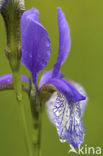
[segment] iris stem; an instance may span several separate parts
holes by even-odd
[[[18,103],[17,108],[19,105],[19,110],[18,114],[20,115],[19,119],[22,125],[24,132],[24,139],[26,143],[28,154],[28,156],[33,156],[32,145],[32,141],[31,143],[32,140],[30,138],[27,126],[25,115],[24,106],[22,102],[22,91],[21,82],[21,78],[18,72],[13,72],[13,80],[14,86],[16,93],[17,101]]]
[[[38,120],[34,120],[33,126],[34,124],[33,138],[33,142],[34,148],[35,156],[41,156],[41,125],[42,127],[41,122],[41,118],[42,114],[40,112],[38,115]]]
[[[33,120],[33,143],[35,156],[41,156],[41,135],[42,119],[42,105],[41,105],[38,93],[33,83],[31,83],[30,99],[31,109]]]
[[[8,0],[5,4],[1,11],[3,18],[5,22],[6,33],[7,35],[7,39],[6,54],[9,61],[10,66],[12,71],[13,79],[13,83],[16,94],[18,104],[17,106],[18,108],[16,109],[19,109],[18,114],[20,116],[19,118],[23,128],[24,132],[24,137],[27,147],[28,152],[28,156],[33,156],[32,145],[32,141],[30,138],[27,126],[25,115],[24,106],[22,102],[22,89],[21,78],[19,73],[20,67],[20,61],[22,52],[21,43],[21,36],[20,25],[20,21],[22,14],[24,11],[24,6],[23,1],[17,0]]]
[[[32,152],[32,146],[30,138],[28,131],[27,125],[26,121],[25,116],[24,108],[22,103],[18,103],[20,104],[20,109],[21,113],[22,123],[24,131],[24,137],[27,147],[28,152],[28,156],[33,156],[33,152],[32,154],[33,150]]]

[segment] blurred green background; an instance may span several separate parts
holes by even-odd
[[[85,137],[85,141],[83,146],[87,145],[89,147],[95,147],[100,146],[103,150],[103,80],[103,18],[103,0],[55,0],[26,0],[26,9],[31,9],[29,8],[34,7],[38,9],[40,13],[40,20],[47,30],[50,36],[52,49],[50,61],[48,65],[44,70],[50,70],[53,66],[56,61],[57,56],[58,52],[58,34],[57,17],[57,13],[56,9],[59,5],[63,9],[70,27],[71,33],[71,43],[72,41],[71,51],[68,58],[60,70],[65,74],[65,76],[83,84],[83,85],[87,92],[89,100],[85,113],[83,117],[85,128],[86,133]],[[16,104],[15,93],[12,91],[4,91],[0,93],[0,156],[27,156],[26,146],[23,137],[23,132],[22,125],[20,125],[18,117]],[[55,127],[50,123],[47,115],[45,110],[42,117],[42,154],[44,156],[68,156],[68,152],[70,148],[68,143],[60,143],[58,137]],[[3,20],[0,15],[0,76],[7,73],[11,73],[9,65],[4,52],[6,41],[6,35]],[[32,133],[31,122],[30,110],[28,105],[29,103],[27,95],[24,92],[23,101],[25,104],[25,108],[29,130],[30,135]],[[23,66],[21,68],[21,73],[30,76],[30,72]],[[71,156],[76,154],[70,153]]]

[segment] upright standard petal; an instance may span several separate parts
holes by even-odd
[[[57,61],[55,65],[54,66],[54,73],[53,71],[54,77],[57,76],[57,75],[59,71],[60,67],[66,59],[70,50],[71,45],[70,32],[68,24],[65,18],[65,16],[61,9],[62,8],[57,8],[58,17],[58,21],[59,35],[59,51]]]
[[[39,21],[38,17],[38,13],[37,10],[34,9],[24,12],[24,13],[21,20],[21,24],[22,48],[22,56],[21,61],[30,71],[32,75],[34,84],[36,84],[37,78],[38,73],[45,67],[48,62],[50,55],[51,50],[50,45],[50,40],[48,34],[46,30],[41,24]],[[23,31],[22,28],[25,27],[25,28]],[[26,25],[26,26],[23,25],[27,24]]]
[[[55,91],[49,100],[48,100],[46,104],[47,108],[47,111],[50,119],[52,123],[56,126],[58,134],[60,138],[60,141],[63,142],[68,141],[71,145],[72,143],[73,147],[77,148],[82,144],[84,140],[84,136],[85,132],[82,119],[81,117],[81,113],[80,106],[79,102],[75,103],[68,103],[68,101],[64,95],[60,96],[59,96]]]
[[[39,11],[37,9],[33,8],[29,10],[24,12],[21,18],[21,35],[23,35],[23,33],[28,24],[29,24],[30,20],[34,20],[39,22],[39,18],[38,20],[39,15]]]

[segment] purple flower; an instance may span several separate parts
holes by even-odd
[[[73,81],[67,81],[64,76],[60,71],[60,68],[66,59],[70,50],[71,44],[69,27],[61,8],[57,8],[58,17],[59,39],[59,49],[57,61],[55,64],[53,69],[49,71],[44,72],[42,76],[38,87],[37,82],[37,80],[39,72],[46,66],[49,60],[51,49],[49,36],[46,30],[40,22],[38,17],[39,15],[38,11],[36,9],[32,8],[32,9],[23,13],[21,20],[21,26],[22,48],[22,55],[21,62],[28,68],[31,73],[33,82],[36,88],[38,94],[43,94],[43,92],[47,94],[50,94],[47,92],[48,85],[51,89],[55,89],[51,93],[49,97],[46,101],[47,111],[50,119],[52,123],[56,126],[59,137],[62,142],[67,141],[71,144],[76,148],[78,148],[84,141],[84,135],[85,133],[82,118],[83,113],[87,102],[86,95],[85,91],[81,85]],[[6,75],[6,76],[0,78],[0,83],[4,82],[2,81],[12,81],[12,75]],[[22,76],[22,80],[27,82],[28,80],[27,78]],[[9,80],[8,80],[8,76],[10,76]]]
[[[64,139],[66,140],[76,148],[84,141],[84,128],[82,120],[82,116],[86,102],[86,95],[84,89],[78,84],[74,82],[70,82],[65,80],[63,75],[60,71],[60,68],[66,59],[70,50],[71,43],[70,36],[70,32],[68,24],[62,11],[61,8],[57,8],[58,17],[59,39],[59,51],[57,61],[54,66],[54,69],[50,71],[44,72],[44,73],[41,78],[40,83],[38,88],[37,85],[37,77],[39,72],[45,67],[48,62],[50,55],[50,40],[47,32],[40,22],[38,18],[38,12],[36,9],[32,9],[24,13],[21,20],[22,45],[22,58],[21,60],[24,65],[30,70],[32,75],[33,81],[37,89],[38,90],[39,90],[47,84],[51,84],[51,85],[56,87],[56,89],[60,92],[62,96],[59,96],[57,92],[54,92],[47,102],[46,102],[48,113],[49,116],[51,121],[53,122],[57,129],[59,137]]]

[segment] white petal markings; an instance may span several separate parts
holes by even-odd
[[[66,100],[65,96],[59,96],[56,91],[46,103],[48,115],[52,123],[56,126],[59,137],[61,142],[65,142],[65,140],[76,145],[76,147],[83,142],[84,136],[84,129],[81,117],[81,113],[80,104],[79,102],[75,103],[68,103],[67,98]]]

